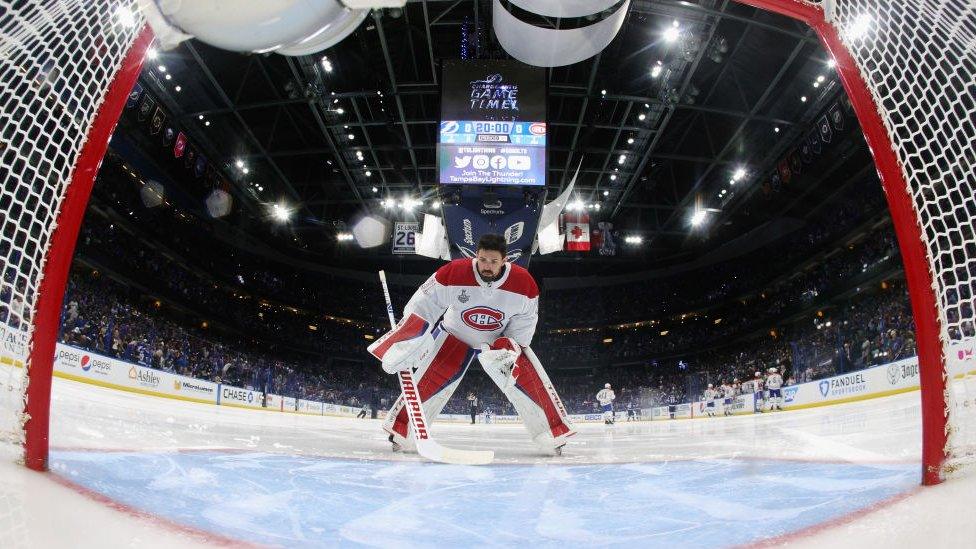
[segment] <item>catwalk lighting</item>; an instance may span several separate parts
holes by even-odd
[[[625,236],[625,243],[631,245],[638,245],[642,244],[643,240],[642,236],[636,235]]]
[[[272,206],[272,215],[277,222],[283,223],[287,222],[291,216],[291,212],[289,208],[283,203],[277,203]]]
[[[697,227],[703,224],[705,220],[706,216],[706,210],[699,209],[695,210],[690,219],[690,222],[693,227]]]

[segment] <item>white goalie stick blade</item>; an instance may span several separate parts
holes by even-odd
[[[418,454],[428,460],[442,463],[468,465],[481,465],[490,464],[494,458],[494,451],[483,451],[463,450],[444,447],[429,437],[426,417],[419,399],[419,394],[413,381],[412,373],[409,369],[400,371],[398,376],[410,425],[413,429]]]

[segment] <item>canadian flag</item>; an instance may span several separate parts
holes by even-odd
[[[566,236],[566,250],[571,251],[590,251],[590,245],[589,215],[585,213],[566,213],[564,216]]]

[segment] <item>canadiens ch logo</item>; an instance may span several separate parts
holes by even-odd
[[[466,290],[461,289],[461,292],[457,298],[460,303],[465,303],[469,301],[470,297],[466,294]]]
[[[490,307],[479,306],[464,310],[461,315],[463,323],[476,330],[483,331],[494,331],[502,328],[502,321],[505,317],[504,313]]]

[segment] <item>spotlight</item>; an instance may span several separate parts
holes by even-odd
[[[441,206],[441,201],[439,200],[435,200],[432,204],[432,209],[439,209]]]
[[[289,220],[291,216],[291,212],[289,208],[283,203],[277,203],[272,206],[272,215],[274,219],[281,223],[285,223]]]
[[[638,120],[643,121],[646,119],[646,114],[642,113],[638,115]]]
[[[690,219],[691,225],[695,227],[700,226],[705,220],[706,215],[706,211],[701,209],[697,209],[699,210],[695,210]]]
[[[606,197],[610,195],[609,190],[604,190],[602,195]]]
[[[681,32],[677,21],[675,21],[672,26],[667,29],[663,34],[664,42],[672,43],[676,41],[680,36]]]
[[[149,48],[147,52],[147,58],[151,60],[154,60],[158,58],[158,50],[155,48]]]
[[[347,136],[349,140],[353,140],[355,139],[355,135],[351,133],[347,135]]]
[[[627,143],[629,144],[633,144],[635,140],[633,139],[635,138],[628,138]]]

